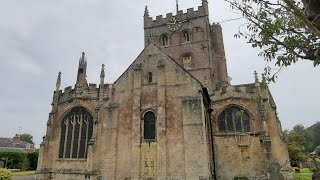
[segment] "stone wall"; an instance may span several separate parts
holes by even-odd
[[[287,148],[284,140],[283,142],[281,125],[276,115],[276,106],[270,103],[268,91],[261,88],[262,84],[257,83],[238,86],[229,86],[216,91],[212,97],[213,101],[212,107],[213,109],[213,124],[216,167],[218,179],[231,179],[236,176],[261,177],[259,178],[267,177],[269,173],[268,170],[273,162],[280,164],[281,172],[287,179],[293,178],[289,166],[289,160]],[[218,118],[221,112],[230,107],[235,107],[244,110],[249,116],[250,120],[251,132],[226,134],[227,133],[219,133],[218,122]],[[271,144],[270,153],[264,143],[265,139],[270,140]],[[266,127],[264,124],[266,121]]]
[[[210,177],[210,159],[208,155],[208,143],[206,131],[207,127],[205,122],[206,110],[204,106],[202,91],[202,84],[154,45],[150,45],[143,52],[120,78],[112,85],[107,87],[112,88],[105,91],[112,92],[109,97],[101,102],[94,99],[75,99],[68,102],[62,101],[57,105],[57,110],[52,116],[49,132],[50,136],[48,136],[40,151],[41,156],[38,170],[39,180],[44,173],[51,174],[53,179],[67,178],[72,179],[83,178],[84,176],[97,177],[108,179],[139,179],[143,178],[164,179],[194,179]],[[70,109],[79,106],[85,107],[93,116],[98,118],[94,139],[94,144],[89,146],[88,156],[86,160],[68,159],[59,159],[58,155],[60,135],[60,121]],[[143,138],[143,114],[148,111],[156,113],[156,141],[148,141]],[[151,72],[153,76],[153,82],[148,82],[147,75]]]

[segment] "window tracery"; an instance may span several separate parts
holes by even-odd
[[[219,132],[222,133],[236,133],[247,132],[251,132],[250,120],[248,115],[244,110],[234,107],[232,107],[225,110],[220,114],[218,118],[218,122]]]
[[[71,110],[64,118],[61,122],[60,146],[59,149],[59,158],[70,159],[85,159],[87,156],[87,149],[88,143],[92,136],[93,132],[93,117],[85,108],[81,107],[76,107]]]

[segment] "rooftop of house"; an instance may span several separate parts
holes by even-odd
[[[35,149],[34,146],[34,144],[22,141],[21,142],[20,136],[21,135],[17,134],[12,138],[6,138],[0,137],[0,151],[29,151]]]

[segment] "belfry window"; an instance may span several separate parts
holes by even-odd
[[[169,44],[169,38],[167,34],[163,34],[162,36],[161,34],[161,46],[168,46]]]
[[[192,59],[192,55],[191,53],[187,53],[183,55],[182,56],[183,67],[188,70],[192,68],[193,66]]]
[[[225,110],[220,114],[218,118],[218,122],[219,132],[222,133],[236,133],[247,132],[251,132],[250,122],[248,114],[243,110],[242,110],[238,108],[232,107]]]
[[[156,129],[155,118],[155,114],[153,112],[149,111],[145,113],[144,118],[144,139],[147,140],[155,140],[156,138]]]
[[[185,43],[186,42],[190,42],[190,35],[189,31],[183,31],[182,35],[183,37],[183,42]]]
[[[72,159],[85,159],[87,156],[87,149],[88,143],[92,136],[93,132],[93,117],[85,108],[81,107],[76,107],[71,110],[64,118],[61,122],[60,146],[59,149],[59,158]]]

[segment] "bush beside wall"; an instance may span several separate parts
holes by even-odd
[[[35,170],[37,167],[38,152],[29,153],[23,152],[16,152],[2,151],[4,152],[0,152],[0,160],[4,161],[6,166],[6,168],[11,169],[30,170]]]
[[[12,180],[12,175],[10,171],[6,169],[0,169],[0,180]]]

